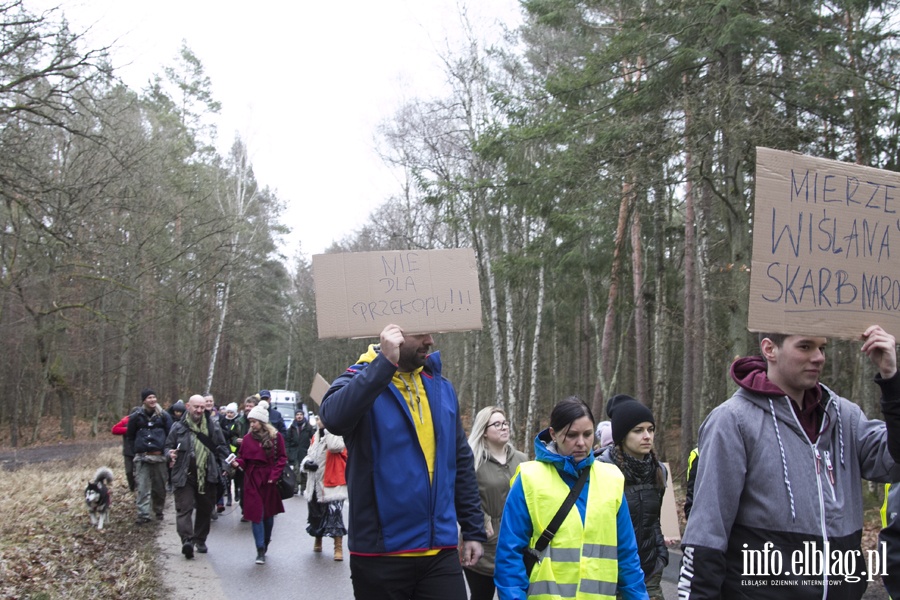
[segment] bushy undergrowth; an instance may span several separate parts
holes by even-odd
[[[0,470],[0,561],[0,598],[5,600],[80,599],[162,599],[164,595],[155,561],[158,550],[156,542],[157,525],[134,525],[133,496],[127,489],[120,449],[111,447],[89,454],[68,457],[63,461],[25,465],[14,471]],[[109,466],[113,471],[116,479],[111,487],[112,501],[111,521],[100,531],[91,526],[84,500],[84,488],[99,466]]]

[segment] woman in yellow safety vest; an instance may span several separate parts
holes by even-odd
[[[534,597],[543,600],[567,599],[614,600],[618,592],[624,600],[644,600],[648,598],[638,556],[634,531],[624,496],[624,477],[616,466],[594,461],[593,448],[595,422],[589,407],[576,396],[560,401],[551,412],[549,428],[539,433],[534,442],[536,460],[522,463],[517,470],[503,512],[496,555],[494,578],[500,600],[523,600]],[[528,549],[534,549],[538,539],[559,510],[583,469],[590,469],[587,481],[549,545],[540,555],[540,559],[528,576],[523,558]]]

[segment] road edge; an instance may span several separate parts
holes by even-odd
[[[167,494],[164,515],[156,540],[162,564],[162,577],[167,593],[166,597],[172,600],[207,600],[211,598],[228,598],[227,594],[223,588],[219,577],[205,554],[195,553],[194,559],[186,559],[181,552],[181,541],[176,529],[175,508],[172,494]],[[225,549],[210,548],[210,552],[225,551]]]

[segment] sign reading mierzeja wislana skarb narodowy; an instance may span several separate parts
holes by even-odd
[[[895,335],[900,334],[900,173],[764,148],[757,148],[755,209],[748,328],[753,331],[857,338],[868,326],[876,323]]]

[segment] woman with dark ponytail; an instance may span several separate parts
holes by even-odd
[[[625,478],[624,492],[635,533],[641,566],[645,576],[645,582],[650,600],[664,600],[660,584],[662,573],[668,562],[668,552],[661,529],[660,517],[667,476],[665,468],[658,460],[653,450],[655,431],[655,421],[650,409],[628,395],[616,395],[609,400],[606,410],[611,420],[613,445],[602,451],[598,460],[618,466]]]
[[[624,497],[624,477],[615,466],[597,461],[593,453],[595,422],[589,407],[576,396],[559,401],[552,410],[548,428],[540,432],[534,440],[535,460],[520,463],[503,510],[495,561],[494,580],[500,600],[518,600],[535,597],[547,600],[560,600],[564,598],[614,598],[619,593],[623,600],[648,600],[643,573],[640,568],[634,532]],[[549,542],[545,534],[558,513],[562,520]],[[574,506],[565,502],[571,493]]]

